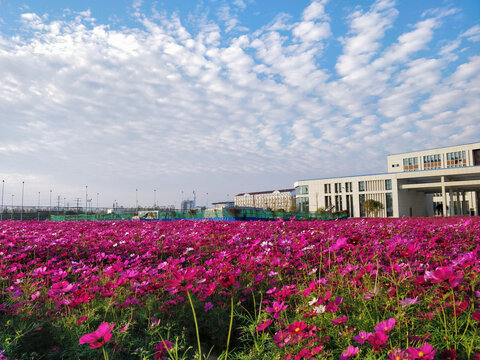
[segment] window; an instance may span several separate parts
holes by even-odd
[[[393,207],[392,194],[390,193],[386,193],[386,213],[387,217],[392,217],[393,215]]]
[[[342,197],[341,195],[336,195],[335,198],[335,210],[337,211],[341,211],[343,210]]]
[[[423,157],[423,166],[425,170],[430,169],[434,169],[441,168],[441,158],[440,154],[436,154],[432,155],[427,155]]]
[[[295,188],[297,196],[298,195],[307,195],[309,193],[308,190],[308,185],[302,185],[304,186],[299,186]]]
[[[331,184],[324,184],[324,191],[326,194],[331,193]]]
[[[352,186],[352,182],[346,182],[345,185],[345,191],[348,192],[352,192],[353,190]]]
[[[349,217],[353,217],[353,195],[346,195],[346,201],[347,213]]]
[[[385,189],[387,190],[391,190],[392,188],[392,183],[391,179],[387,179],[386,181],[385,179]]]
[[[458,167],[462,167],[467,165],[466,160],[466,152],[464,151],[459,151],[455,152],[447,153],[447,162],[446,166],[447,168]]]
[[[335,183],[334,185],[335,189],[335,193],[341,193],[341,183]]]
[[[405,158],[403,159],[404,171],[415,171],[419,169],[418,164],[418,157],[413,157],[409,158]]]
[[[365,191],[365,181],[359,181],[359,191]]]
[[[331,208],[332,204],[331,197],[329,196],[325,196],[325,210],[329,210]]]
[[[298,212],[302,212],[305,213],[309,212],[309,198],[307,197],[297,197],[296,200],[296,208]]]
[[[366,195],[363,194],[359,195],[360,214],[360,217],[365,217],[366,215],[365,210],[363,205],[364,205],[365,200],[365,196]]]

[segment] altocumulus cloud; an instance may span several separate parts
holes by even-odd
[[[219,9],[215,19],[205,17],[198,20],[196,30],[188,30],[179,14],[160,12],[148,15],[141,12],[141,2],[136,1],[134,14],[137,27],[114,28],[97,22],[91,12],[74,13],[59,19],[33,13],[21,14],[22,29],[14,36],[0,35],[0,156],[6,160],[1,175],[20,174],[29,175],[84,169],[101,177],[105,174],[131,178],[203,173],[300,174],[315,177],[383,170],[381,163],[386,149],[391,152],[479,140],[478,115],[480,111],[480,55],[463,56],[464,49],[478,47],[479,25],[463,27],[447,39],[437,37],[436,32],[462,10],[433,9],[413,19],[407,27],[396,28],[394,39],[384,40],[401,14],[392,0],[380,0],[351,10],[335,21],[345,21],[346,33],[334,33],[328,2],[314,0],[297,20],[283,13],[261,28],[250,29],[242,25],[238,13],[248,10],[248,2],[239,1]],[[340,49],[331,68],[322,61],[335,48]],[[357,161],[360,151],[373,160],[372,164]]]

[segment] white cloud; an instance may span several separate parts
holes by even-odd
[[[463,37],[465,37],[470,41],[475,42],[480,41],[480,25],[475,25],[460,35]]]
[[[347,18],[348,31],[341,39],[342,47],[333,70],[325,64],[324,52],[336,45],[326,2],[314,1],[304,10],[300,21],[284,13],[256,32],[244,33],[237,16],[247,3],[239,0],[233,5],[223,7],[218,20],[201,20],[196,30],[186,27],[179,16],[160,13],[150,16],[140,13],[141,1],[133,2],[139,27],[117,28],[95,23],[90,12],[49,20],[31,12],[21,15],[25,32],[15,37],[0,36],[0,113],[12,121],[0,123],[0,155],[9,174],[39,176],[44,184],[52,180],[46,172],[60,170],[55,177],[65,183],[87,183],[91,173],[103,184],[132,183],[145,178],[152,183],[168,178],[176,187],[203,176],[211,183],[218,177],[256,178],[258,174],[274,174],[276,178],[309,174],[331,176],[365,172],[365,165],[382,164],[384,154],[379,149],[398,149],[434,146],[439,142],[478,138],[480,56],[467,57],[461,53],[461,39],[476,41],[476,27],[460,30],[458,38],[435,39],[436,31],[446,19],[434,12],[427,13],[431,18],[415,19],[410,27],[395,27],[398,14],[393,1],[376,1],[366,10],[356,9]],[[368,164],[351,155],[353,151],[374,158]],[[395,34],[393,45],[384,41],[389,31]],[[432,136],[428,141],[421,135],[430,127]]]

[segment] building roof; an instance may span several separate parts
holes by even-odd
[[[295,189],[291,188],[293,189],[287,189],[275,190],[265,191],[255,192],[241,193],[234,196],[242,196],[246,194],[253,195],[267,194],[272,193],[276,191],[279,191],[280,193],[287,192],[291,192],[295,190]]]

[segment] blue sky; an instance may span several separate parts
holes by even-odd
[[[294,180],[381,172],[386,171],[386,154],[480,141],[480,103],[480,2],[474,0],[458,1],[445,0],[311,1],[206,0],[202,1],[26,1],[0,0],[0,178],[5,180],[5,199],[20,198],[21,182],[25,180],[25,203],[37,204],[39,191],[42,204],[49,204],[49,191],[73,204],[76,197],[83,198],[86,184],[91,194],[99,193],[99,205],[108,206],[115,200],[125,205],[134,205],[137,191],[140,205],[151,205],[155,188],[158,203],[176,205],[196,191],[199,203],[226,200],[237,193],[292,187]]]

